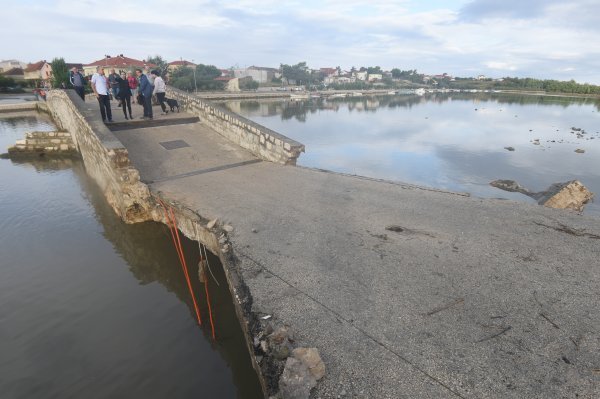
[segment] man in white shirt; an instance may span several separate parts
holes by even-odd
[[[91,82],[91,86],[95,96],[98,100],[100,106],[100,110],[103,122],[113,122],[111,110],[110,105],[109,88],[107,79],[104,75],[104,70],[102,66],[97,66],[97,71],[92,77]]]
[[[166,107],[165,103],[166,89],[166,85],[159,72],[154,70],[150,73],[154,78],[154,86],[153,95],[156,95],[158,101],[161,107],[163,115],[168,113],[167,107]]]

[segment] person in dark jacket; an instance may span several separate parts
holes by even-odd
[[[140,119],[153,119],[152,102],[152,96],[154,87],[150,82],[147,76],[143,74],[141,69],[136,69],[136,74],[139,79],[139,92],[143,95],[144,99],[143,108],[144,106],[144,116]]]
[[[69,79],[70,83],[73,87],[77,94],[85,101],[85,91],[86,81],[82,74],[78,71],[76,67],[73,67],[69,74]]]
[[[126,119],[132,118],[133,119],[132,115],[131,106],[131,98],[132,94],[129,85],[129,83],[124,72],[122,72],[120,76],[117,76],[116,80],[118,84],[118,96]],[[127,111],[129,112],[129,118],[128,118]]]

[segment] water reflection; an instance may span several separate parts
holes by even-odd
[[[543,191],[553,183],[579,179],[593,192],[600,196],[600,141],[599,122],[600,100],[590,98],[488,93],[435,93],[422,96],[406,95],[339,98],[323,98],[295,101],[231,101],[224,104],[229,109],[305,144],[306,152],[297,160],[300,165],[412,183],[456,191],[464,191],[476,196],[507,198],[527,202],[532,199],[518,193],[508,193],[489,186],[490,181],[500,179],[514,180],[534,191]],[[599,202],[587,205],[585,213],[600,216]],[[578,136],[572,127],[585,129],[586,135]],[[516,150],[510,153],[504,147],[512,147]],[[576,149],[584,149],[584,154],[575,153]]]
[[[0,280],[0,396],[10,398],[196,397],[250,398],[261,397],[260,389],[246,349],[221,270],[216,259],[210,261],[222,289],[211,282],[209,287],[215,314],[217,342],[212,342],[206,326],[198,327],[190,305],[190,299],[176,254],[164,227],[158,224],[124,225],[104,200],[100,190],[88,179],[83,163],[73,159],[47,161],[34,159],[29,161],[0,160]],[[10,145],[27,131],[54,128],[44,115],[22,115],[20,119],[0,120],[0,145]],[[195,265],[199,256],[197,244],[184,239],[184,249],[190,265]],[[194,278],[194,290],[203,295],[203,286]],[[202,295],[198,295],[205,317],[207,309]],[[190,270],[192,277],[198,272]]]
[[[196,317],[188,287],[176,255],[167,226],[152,222],[131,225],[123,223],[104,199],[97,186],[90,181],[84,170],[74,169],[82,187],[94,209],[94,213],[98,221],[103,227],[103,236],[113,244],[113,248],[126,262],[131,272],[142,285],[158,282],[170,292],[174,293],[180,301],[187,305],[190,319],[195,321]],[[200,258],[200,251],[197,242],[188,239],[180,233],[189,274],[203,320],[202,331],[206,340],[219,352],[232,370],[235,384],[238,389],[238,398],[260,398],[262,393],[245,344],[244,337],[237,319],[224,272],[219,259],[209,252],[209,263],[216,279],[209,279],[209,289],[217,340],[213,342],[208,317],[208,308],[204,293],[204,285],[198,280],[198,262]]]

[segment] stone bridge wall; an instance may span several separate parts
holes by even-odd
[[[267,128],[200,98],[195,95],[167,86],[167,97],[176,99],[181,107],[188,112],[198,116],[204,124],[239,146],[248,150],[263,160],[289,165],[295,165],[298,157],[305,150],[304,145]]]
[[[101,188],[108,202],[119,216],[127,223],[133,223],[150,220],[152,207],[148,187],[140,181],[139,171],[131,166],[127,151],[122,144],[104,124],[100,117],[97,102],[86,103],[72,90],[50,90],[47,95],[47,107],[55,122],[61,129],[70,132],[74,143],[84,161],[87,172]]]

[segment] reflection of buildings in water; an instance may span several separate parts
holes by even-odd
[[[370,110],[374,110],[380,107],[380,102],[376,99],[368,99],[366,102],[366,108]]]

